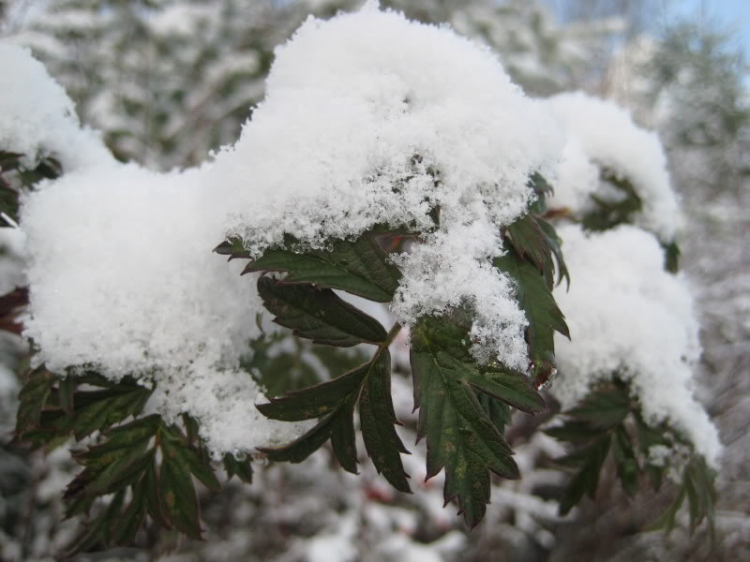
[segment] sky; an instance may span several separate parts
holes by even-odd
[[[672,6],[671,10],[677,15],[689,16],[698,14],[709,19],[715,19],[737,34],[737,40],[750,60],[750,0],[680,0],[671,2]]]

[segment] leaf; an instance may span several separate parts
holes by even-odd
[[[216,490],[220,489],[221,485],[216,477],[208,459],[201,456],[196,448],[191,446],[179,430],[174,426],[163,426],[161,434],[161,447],[165,460],[171,460],[183,466],[209,489]]]
[[[464,381],[475,389],[507,404],[528,413],[542,412],[547,407],[540,394],[534,389],[526,375],[506,368],[496,363],[479,365],[469,351],[465,342],[469,340],[468,330],[445,318],[425,317],[420,322],[413,336],[413,341],[419,341],[421,345],[427,346],[434,355],[434,359],[446,370],[451,372],[453,377]]]
[[[316,289],[308,285],[283,285],[268,277],[261,277],[258,281],[258,291],[264,302],[265,307],[276,316],[275,320],[278,324],[293,329],[295,334],[312,340],[316,343],[346,347],[362,343],[379,344],[385,342],[388,335],[379,322],[344,301],[329,289]]]
[[[504,434],[505,427],[511,423],[511,411],[508,405],[483,393],[479,393],[477,397],[482,408],[489,419],[498,431],[502,434]]]
[[[605,198],[595,194],[590,195],[595,208],[582,217],[582,224],[586,230],[601,231],[611,229],[621,224],[632,223],[635,215],[643,209],[643,201],[630,181],[605,168],[601,174],[601,179],[620,193],[618,198]]]
[[[624,425],[617,425],[612,443],[615,463],[618,477],[626,494],[631,497],[635,495],[638,489],[638,484],[639,466],[631,440],[630,436]]]
[[[574,443],[589,441],[602,434],[602,428],[594,426],[587,422],[574,420],[567,420],[564,424],[545,429],[544,433],[554,438],[562,441],[566,441]]]
[[[464,378],[466,371],[456,369],[458,360],[442,350],[453,346],[444,342],[441,349],[431,338],[437,331],[428,327],[423,319],[415,328],[412,334],[411,362],[415,380],[415,394],[419,408],[418,437],[427,437],[427,478],[432,477],[445,467],[446,477],[444,496],[447,503],[456,496],[468,526],[473,527],[483,518],[490,495],[490,471],[506,478],[518,478],[518,469],[511,456],[511,449],[484,412],[476,397],[474,390]]]
[[[242,239],[238,237],[232,237],[219,244],[214,250],[214,252],[220,255],[224,255],[229,256],[229,261],[236,259],[249,259],[251,256],[244,246]]]
[[[333,413],[352,395],[358,392],[363,380],[367,375],[367,364],[351,371],[335,379],[302,390],[289,392],[284,397],[271,399],[269,403],[256,405],[259,411],[269,418],[284,421],[299,421],[319,418]]]
[[[539,387],[548,381],[556,371],[556,365],[554,353],[554,332],[556,331],[569,338],[570,334],[563,315],[556,303],[548,286],[539,271],[529,262],[522,259],[513,251],[508,251],[506,255],[494,259],[494,265],[515,280],[515,294],[520,306],[524,311],[528,322],[526,336],[535,384]]]
[[[411,489],[407,481],[408,476],[405,471],[399,453],[409,454],[395,430],[394,424],[398,424],[392,402],[390,377],[391,361],[390,354],[386,348],[375,358],[366,377],[359,401],[360,423],[365,446],[377,470],[399,491],[410,493]]]
[[[252,484],[253,472],[252,465],[249,459],[240,460],[230,453],[225,453],[223,460],[228,479],[230,479],[236,475],[243,483]]]
[[[163,514],[173,527],[190,537],[197,540],[202,540],[202,532],[200,526],[200,513],[195,491],[192,481],[189,467],[176,455],[172,455],[168,445],[165,454],[162,460],[159,477],[160,495]]]
[[[390,302],[399,284],[401,275],[398,268],[388,262],[387,255],[377,242],[376,236],[372,233],[364,233],[356,241],[336,240],[332,241],[332,250],[309,250],[300,253],[287,249],[269,249],[259,258],[246,267],[245,272],[276,271],[283,271],[288,273],[281,283],[310,283],[320,288],[340,289],[375,302]]]
[[[681,254],[681,250],[675,241],[668,244],[662,242],[662,246],[665,256],[665,269],[671,273],[676,274],[679,270],[679,263]]]
[[[259,448],[260,451],[266,454],[270,460],[278,462],[287,462],[298,463],[302,462],[329,440],[334,432],[340,447],[335,451],[340,462],[345,469],[356,474],[356,454],[352,454],[351,442],[346,442],[350,426],[353,426],[353,411],[348,406],[348,400],[346,406],[342,405],[319,421],[317,425],[300,437],[289,444],[278,448]]]
[[[19,437],[28,431],[38,426],[40,421],[42,412],[54,384],[57,380],[57,377],[42,365],[29,373],[22,389],[19,394],[19,404],[17,413],[16,430],[16,436]]]
[[[580,465],[580,469],[571,480],[560,501],[559,510],[560,515],[566,515],[587,493],[592,500],[595,495],[601,470],[609,452],[612,439],[608,433],[582,451],[569,455],[568,459],[573,458],[575,463]],[[557,461],[566,463],[566,458]]]
[[[111,542],[120,545],[128,545],[134,542],[138,531],[141,527],[145,519],[147,508],[147,483],[144,475],[138,482],[134,488],[129,504],[117,521],[117,523],[113,528]]]
[[[615,388],[591,392],[580,405],[566,413],[570,416],[590,423],[594,426],[605,429],[620,424],[631,413],[630,399],[626,392]]]
[[[677,495],[666,511],[655,521],[646,527],[645,531],[652,531],[663,530],[669,533],[674,529],[676,522],[676,516],[682,505],[686,496],[686,491],[684,487],[680,487]]]

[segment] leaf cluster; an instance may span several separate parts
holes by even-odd
[[[380,323],[334,293],[341,290],[376,302],[391,302],[399,285],[401,273],[389,260],[381,237],[400,235],[382,226],[353,240],[331,240],[327,250],[300,248],[291,238],[283,248],[272,248],[247,264],[244,273],[261,273],[257,287],[266,308],[274,315],[275,322],[292,330],[297,338],[336,348],[370,345],[373,350],[370,359],[339,373],[330,372],[335,378],[304,388],[289,386],[286,394],[257,407],[269,418],[285,421],[317,420],[317,424],[301,437],[283,447],[262,449],[271,461],[301,462],[327,442],[343,468],[356,474],[359,460],[355,436],[355,410],[358,414],[364,445],[376,468],[398,491],[411,491],[400,455],[408,453],[394,427],[398,425],[390,392],[391,362],[388,347],[401,329],[397,323],[389,332]],[[529,413],[541,412],[546,405],[527,375],[495,363],[482,366],[469,351],[470,309],[438,317],[426,316],[411,328],[411,362],[414,384],[415,407],[419,408],[418,436],[427,440],[427,478],[446,471],[445,502],[456,499],[468,525],[475,526],[482,518],[490,498],[490,474],[513,479],[520,475],[511,449],[502,434],[514,408]],[[554,229],[537,214],[528,214],[504,231],[507,253],[494,264],[515,281],[517,297],[529,320],[527,339],[536,383],[541,384],[555,373],[553,331],[569,334],[564,319],[551,294],[557,271],[557,282],[568,276]],[[233,259],[249,259],[240,239],[228,239],[216,251]],[[539,186],[547,185],[539,175],[535,180]],[[538,201],[543,199],[545,189],[541,186]]]
[[[647,424],[642,417],[638,403],[631,398],[628,386],[620,380],[591,392],[581,404],[566,413],[567,420],[561,425],[546,429],[547,434],[570,444],[573,448],[572,452],[555,461],[574,472],[560,499],[560,514],[565,515],[586,496],[594,498],[606,461],[611,458],[623,491],[632,498],[642,486],[642,481],[647,481],[653,489],[659,490],[669,467],[669,460],[656,464],[650,460],[650,449],[655,446],[672,447],[675,437],[668,426],[653,427]],[[682,471],[682,481],[678,487],[676,498],[669,508],[649,529],[673,530],[675,518],[686,496],[690,507],[690,523],[692,532],[703,519],[708,519],[710,529],[713,534],[713,520],[716,495],[714,484],[715,476],[701,456],[693,454]]]
[[[67,505],[66,516],[89,515],[88,522],[69,547],[68,555],[98,547],[131,544],[148,518],[162,528],[174,529],[194,539],[202,539],[199,505],[193,478],[212,490],[220,487],[209,457],[198,435],[198,423],[184,414],[183,428],[166,422],[156,414],[143,416],[143,409],[152,392],[129,376],[115,383],[92,370],[60,377],[41,366],[27,373],[25,384],[20,394],[16,430],[16,441],[29,443],[34,448],[52,448],[72,438],[76,441],[86,440],[89,445],[73,452],[73,459],[83,468],[68,486],[64,498]],[[248,460],[240,460],[231,455],[224,456],[224,466],[229,478],[235,475],[244,482],[252,481],[252,469]],[[100,498],[109,497],[102,507]]]

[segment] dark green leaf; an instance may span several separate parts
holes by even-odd
[[[679,269],[679,263],[681,252],[681,250],[675,241],[668,244],[663,243],[662,245],[665,255],[665,269],[672,273],[677,273]]]
[[[274,271],[283,271],[288,272],[282,283],[310,283],[320,288],[340,289],[376,302],[390,302],[398,286],[401,276],[399,270],[388,262],[387,255],[379,245],[375,236],[371,233],[364,233],[356,241],[336,240],[332,241],[332,250],[309,250],[299,253],[286,249],[269,249],[259,258],[247,266],[245,272]]]
[[[563,315],[558,307],[544,278],[532,264],[522,259],[513,251],[508,251],[506,255],[495,259],[494,263],[496,267],[511,277],[515,282],[515,294],[520,306],[524,311],[529,324],[526,330],[526,335],[535,383],[539,387],[546,383],[556,371],[556,365],[554,353],[554,332],[556,331],[567,337],[571,337]]]
[[[427,477],[432,477],[445,467],[446,477],[444,495],[447,502],[458,496],[459,505],[469,526],[474,527],[483,517],[490,494],[490,471],[506,478],[518,478],[518,468],[511,457],[512,452],[505,440],[485,414],[471,386],[462,377],[466,375],[462,370],[456,371],[457,360],[442,349],[454,347],[450,345],[437,346],[431,338],[436,330],[426,327],[424,320],[413,330],[412,337],[411,362],[415,380],[415,389],[420,409],[418,428],[418,436],[427,438]]]
[[[187,442],[179,430],[174,426],[162,427],[161,442],[162,452],[165,460],[169,460],[179,464],[184,467],[206,486],[211,489],[216,490],[220,489],[220,484],[212,468],[208,459],[204,457],[192,446]]]
[[[193,485],[189,466],[176,455],[171,455],[169,449],[162,460],[159,478],[159,484],[161,491],[163,514],[170,522],[172,526],[193,539],[202,540],[202,532],[200,526],[200,514],[195,489]]]
[[[16,432],[18,437],[37,426],[40,421],[42,411],[50,394],[52,388],[57,379],[54,374],[47,370],[44,366],[40,366],[29,373],[25,383],[19,395],[19,404],[17,413]]]
[[[484,393],[479,393],[477,397],[486,415],[493,424],[500,434],[504,434],[505,428],[511,423],[511,411],[508,405]]]
[[[677,495],[666,511],[655,521],[646,528],[646,531],[652,531],[663,530],[669,533],[674,529],[676,521],[676,516],[682,505],[686,496],[686,490],[684,487],[680,487]]]
[[[610,449],[611,436],[607,434],[582,451],[574,454],[577,464],[581,465],[579,471],[573,476],[560,501],[559,509],[560,515],[566,515],[587,493],[592,500],[595,495],[602,467]],[[565,458],[560,460],[565,462]]]
[[[583,217],[582,222],[585,229],[596,231],[608,230],[625,223],[632,224],[635,215],[643,209],[643,202],[631,182],[615,173],[605,168],[602,172],[602,180],[614,188],[618,193],[617,197],[603,197],[592,193],[591,198],[594,208]]]
[[[117,521],[112,530],[112,537],[111,542],[120,545],[131,545],[135,540],[136,534],[141,527],[145,518],[147,507],[147,489],[145,477],[142,477],[139,481],[133,488],[133,493],[129,504]]]
[[[223,460],[228,479],[230,479],[236,475],[243,483],[252,484],[253,472],[252,465],[250,459],[238,460],[232,453],[225,453]]]
[[[237,237],[232,237],[221,243],[213,251],[219,254],[229,256],[229,260],[236,259],[248,259],[251,257],[245,248],[241,238]]]
[[[334,416],[334,422],[331,426],[331,442],[334,452],[342,467],[347,471],[354,474],[358,474],[357,465],[357,454],[355,433],[354,426],[354,407],[357,400],[356,394],[352,394],[341,406],[339,410]]]
[[[631,439],[629,433],[623,425],[616,426],[613,442],[613,450],[617,473],[623,488],[628,496],[633,497],[638,489],[638,483],[639,467]]]
[[[368,365],[366,364],[335,379],[298,391],[289,392],[286,396],[279,398],[272,398],[270,403],[256,405],[259,411],[269,418],[285,421],[299,421],[318,418],[329,414],[337,410],[348,397],[357,392],[368,372]]]
[[[264,302],[266,308],[276,316],[275,321],[281,325],[293,329],[295,334],[310,339],[317,343],[346,347],[363,343],[380,344],[386,340],[387,334],[383,327],[375,320],[341,299],[329,289],[316,289],[308,285],[288,285],[280,284],[270,277],[261,277],[258,281],[258,291]]]
[[[359,403],[361,429],[366,448],[378,472],[383,474],[388,481],[397,489],[403,492],[411,492],[399,453],[408,453],[393,426],[397,423],[392,401],[390,377],[391,360],[389,350],[384,350],[372,362],[363,387]]]
[[[630,399],[626,390],[611,388],[590,393],[580,405],[567,412],[571,417],[588,422],[597,427],[606,428],[619,424],[627,417],[631,410]]]

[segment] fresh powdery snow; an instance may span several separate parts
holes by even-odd
[[[630,181],[643,202],[643,209],[635,218],[637,224],[654,233],[664,242],[671,242],[682,222],[677,197],[671,186],[665,153],[657,135],[635,125],[629,113],[611,102],[591,97],[581,92],[559,94],[544,101],[565,130],[567,141],[561,162],[556,171],[555,192],[550,204],[555,207],[567,207],[576,214],[584,213],[591,207],[591,194],[604,195],[600,175],[602,168]]]
[[[39,158],[53,154],[70,170],[96,162],[113,161],[112,155],[105,148],[98,135],[87,129],[81,128],[74,110],[74,105],[61,86],[50,77],[43,65],[32,57],[29,49],[0,42],[0,142],[0,150],[25,154],[25,166],[33,166]]]
[[[565,314],[573,340],[556,337],[556,355],[561,376],[551,390],[565,409],[573,407],[586,395],[592,383],[610,379],[615,372],[631,383],[633,391],[640,401],[646,421],[654,425],[666,421],[693,444],[711,465],[716,465],[721,449],[717,430],[693,395],[692,380],[693,367],[701,352],[698,336],[699,329],[689,288],[683,275],[675,276],[664,269],[664,255],[658,241],[650,234],[634,226],[622,226],[610,231],[586,234],[578,226],[568,225],[558,228],[572,281],[568,292],[563,285],[555,291],[555,298]]]
[[[243,451],[292,439],[304,426],[265,420],[253,406],[267,399],[239,363],[259,331],[256,320],[264,312],[251,275],[240,278],[241,263],[229,263],[211,250],[228,235],[240,235],[253,256],[282,243],[287,233],[309,247],[326,247],[332,238],[353,238],[380,223],[423,233],[411,250],[394,258],[405,274],[391,311],[404,324],[466,304],[476,312],[472,338],[479,358],[496,358],[514,368],[525,369],[528,361],[523,335],[527,321],[514,298],[512,281],[490,265],[501,250],[500,229],[524,214],[534,196],[526,181],[536,171],[560,177],[559,200],[577,208],[576,175],[586,178],[580,189],[596,190],[595,162],[633,178],[647,204],[642,221],[663,236],[672,235],[676,208],[657,141],[607,105],[600,112],[624,133],[618,141],[594,133],[591,100],[578,118],[570,113],[583,97],[544,102],[529,99],[509,79],[492,52],[443,28],[415,23],[369,2],[360,12],[323,21],[310,18],[276,54],[265,100],[254,112],[236,145],[224,148],[201,168],[162,174],[114,161],[94,134],[80,128],[69,99],[26,50],[0,46],[0,76],[14,76],[0,99],[0,149],[60,156],[65,173],[60,180],[42,182],[23,201],[21,224],[26,236],[31,303],[25,322],[27,335],[39,349],[36,359],[57,372],[91,364],[113,380],[131,374],[156,387],[152,406],[169,420],[186,411],[200,420],[202,434],[214,452]],[[648,233],[626,228],[589,239],[572,226],[562,231],[573,280],[570,293],[559,291],[559,301],[570,322],[574,344],[560,340],[560,366],[568,378],[556,386],[564,405],[582,397],[591,381],[615,369],[627,369],[650,420],[668,419],[713,460],[718,450],[715,432],[689,391],[690,363],[698,356],[697,330],[684,281],[663,272],[658,244]],[[567,144],[548,107],[557,107],[572,140]],[[576,169],[556,166],[574,160]]]

